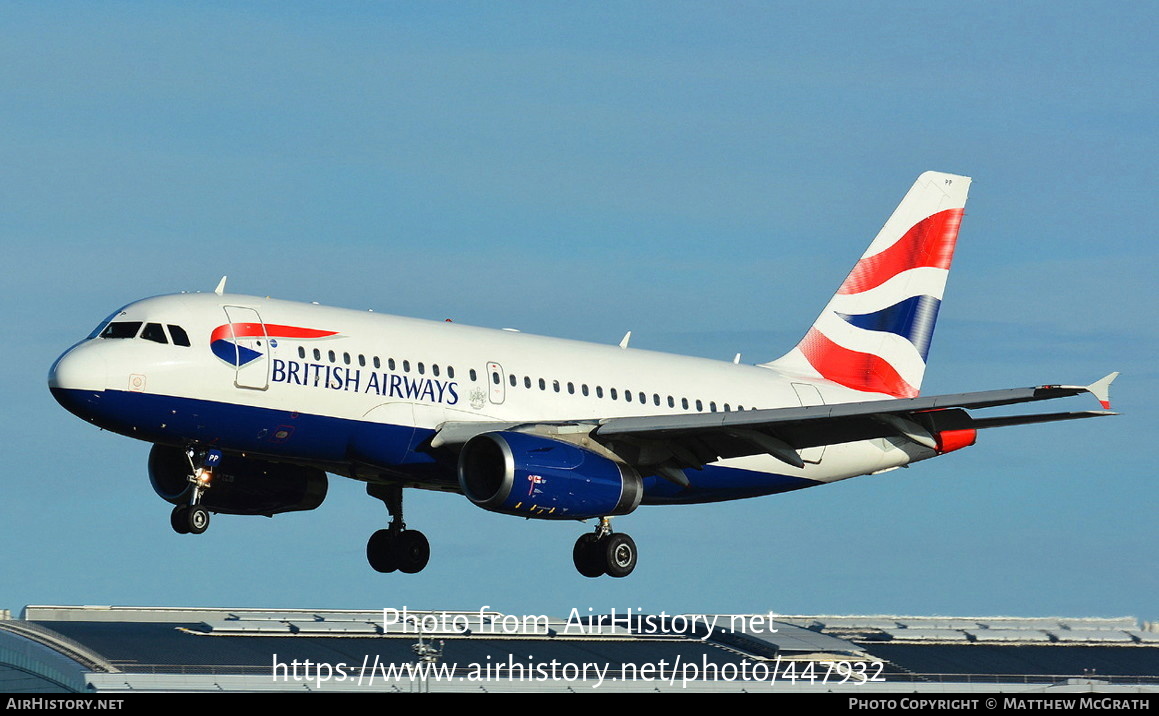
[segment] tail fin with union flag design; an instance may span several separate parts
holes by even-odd
[[[786,355],[763,366],[790,374],[825,379],[856,390],[900,398],[917,397],[923,378],[929,347],[948,275],[971,178],[935,172],[922,173],[799,344]]]

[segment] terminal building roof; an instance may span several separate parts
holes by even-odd
[[[551,691],[559,688],[621,690],[804,690],[841,687],[869,678],[867,686],[884,690],[903,681],[907,690],[997,689],[1090,687],[1159,690],[1159,629],[1133,619],[989,618],[954,617],[617,614],[559,617],[481,611],[349,610],[28,606],[18,619],[0,617],[0,692],[52,691],[97,692],[168,690],[388,690]],[[424,662],[449,678],[415,681],[412,670]]]

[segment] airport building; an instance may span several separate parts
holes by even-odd
[[[0,693],[247,692],[599,692],[844,692],[873,694],[898,692],[1159,693],[1159,625],[1128,618],[1106,619],[841,616],[612,614],[548,616],[452,611],[259,610],[255,609],[75,606],[27,606],[18,617],[0,611]]]

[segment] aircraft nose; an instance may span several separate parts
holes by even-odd
[[[49,371],[48,382],[49,387],[54,396],[61,405],[76,414],[83,404],[87,404],[98,397],[106,388],[106,366],[104,358],[96,352],[87,349],[84,343],[67,351],[57,359]]]

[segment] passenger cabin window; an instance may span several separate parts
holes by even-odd
[[[178,346],[189,347],[191,344],[186,331],[178,325],[168,324],[168,328],[173,344]]]
[[[101,332],[100,337],[111,339],[134,338],[140,329],[142,324],[141,322],[112,322]]]
[[[168,344],[168,339],[161,324],[155,323],[149,323],[145,325],[141,335],[143,339],[163,344]]]

